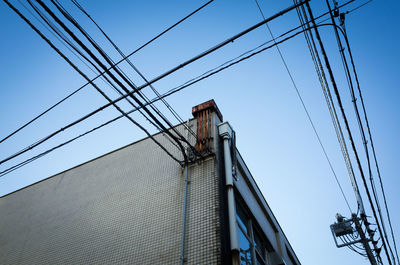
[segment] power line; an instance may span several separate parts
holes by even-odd
[[[331,69],[330,64],[328,59],[321,39],[317,28],[315,26],[314,30],[318,41],[322,51],[325,62],[335,93],[345,124],[348,134],[349,138],[359,169],[367,194],[375,219],[378,220],[376,213],[366,181],[360,160],[357,152],[351,132],[349,126],[343,107],[340,97],[338,89]],[[392,264],[390,260],[388,251],[384,239],[383,241],[383,245],[386,253],[388,257],[389,264]],[[310,6],[307,1],[306,5],[311,18],[312,20],[313,18],[312,12]],[[382,235],[382,232],[378,221],[377,226],[380,234]],[[314,25],[316,23],[313,21]]]
[[[179,163],[181,162],[176,158],[164,147],[141,125],[130,117],[125,113],[107,96],[99,89],[95,83],[91,82],[89,78],[78,68],[48,39],[31,23],[29,19],[28,19],[17,9],[7,0],[4,0],[8,6],[22,18],[34,31],[54,49],[61,57],[65,60],[80,74],[89,82],[108,100],[110,105],[112,105],[133,123],[146,133],[155,143],[173,159]],[[40,141],[0,161],[0,165],[1,164],[26,152],[39,145],[42,142]]]
[[[167,124],[178,137],[179,140],[184,142],[196,153],[195,148],[176,130],[172,124],[158,109],[155,105],[149,105],[149,107],[155,111]],[[119,53],[124,58],[125,56],[115,43],[111,39],[103,30],[85,10],[80,6],[78,2],[72,1],[96,26],[102,33],[106,38]],[[180,117],[165,100],[161,100],[178,120],[179,122],[183,123],[185,128],[197,139],[197,135],[189,128],[186,128],[186,125]],[[125,80],[133,89],[138,88],[127,75],[117,66],[118,71],[119,71],[125,76]],[[147,80],[139,70],[135,67],[131,61],[127,58],[126,60],[133,69],[147,82]],[[146,95],[138,92],[139,96],[147,102],[149,101]],[[159,96],[159,94],[151,84],[150,86],[151,88],[156,95]],[[69,20],[73,19],[67,12],[63,7],[63,9],[67,14]],[[110,65],[114,64],[111,58],[107,57],[110,62]],[[56,1],[57,5],[62,6],[58,1]],[[126,88],[124,92],[129,92]],[[167,135],[170,133],[166,131]],[[80,26],[78,30],[81,30]],[[104,54],[103,50],[101,54]],[[120,94],[123,95],[122,91]]]
[[[184,21],[191,16],[195,14],[210,3],[213,1],[210,1],[205,4],[194,11],[168,28],[144,44],[132,52],[127,56],[108,69],[109,70],[116,65],[117,65],[130,56],[134,54],[166,33],[170,30]],[[91,82],[88,82],[83,85],[52,106],[50,107],[40,114],[1,140],[0,143],[6,140],[41,117],[54,108],[82,89],[87,86]],[[93,113],[89,113],[88,115],[84,116],[82,120],[83,120],[106,108],[111,104],[107,104],[99,109]],[[300,25],[280,35],[279,37],[282,37],[298,29],[304,25]],[[343,7],[355,1],[354,0],[351,0],[339,6],[339,7]],[[325,12],[314,19],[316,20],[324,16],[330,12]],[[103,75],[106,71],[102,72],[102,73],[91,80],[92,81],[96,80],[99,77]],[[128,95],[119,97],[115,102],[117,102],[122,99],[127,97]],[[180,89],[182,89],[186,87],[184,84]],[[203,79],[201,79],[194,82],[195,83]],[[68,127],[70,126],[65,126]]]
[[[364,119],[366,124],[372,151],[376,168],[383,197],[388,221],[391,232],[392,239],[397,259],[398,263],[400,263],[399,256],[397,250],[396,241],[394,236],[392,224],[386,199],[385,191],[383,185],[379,167],[376,155],[374,144],[372,137],[371,129],[369,125],[367,114],[360,86],[360,84],[353,57],[351,50],[350,44],[348,39],[346,30],[343,23],[343,30],[340,31],[343,35],[346,43],[347,49],[352,67],[354,76],[356,81],[358,91],[364,116]],[[373,0],[370,0],[361,5],[357,8],[352,9],[351,11],[357,10],[358,8],[363,6],[371,2]],[[384,220],[381,219],[382,225]],[[349,12],[347,10],[346,14]],[[337,29],[341,29],[336,27],[335,27]],[[387,240],[387,234],[386,238]],[[395,261],[394,257],[393,258]]]
[[[102,69],[106,71],[107,69],[106,65],[102,63],[84,43],[68,28],[42,0],[37,0],[40,6],[59,24],[73,39]],[[177,134],[180,139],[179,140],[163,125],[147,107],[144,107],[143,103],[136,97],[132,94],[128,95],[140,106],[141,106],[145,113],[147,113],[153,121],[161,127],[164,132],[168,135],[176,142],[179,147],[181,151],[185,161],[187,160],[186,152],[180,141],[180,140],[186,142],[190,146],[191,146],[185,138],[178,132],[171,126],[173,131]],[[51,0],[61,14],[72,23],[110,65],[114,64],[101,48],[97,44],[67,12],[53,0]],[[124,82],[130,86],[134,91],[136,93],[143,98],[137,87],[132,84],[116,67],[112,69],[122,78]],[[127,93],[129,92],[125,85],[110,71],[106,72],[112,80]],[[159,115],[169,126],[169,122],[163,116],[159,114]],[[147,131],[146,134],[151,135]],[[157,111],[153,107],[153,110]]]
[[[297,12],[300,22],[303,26],[304,34],[311,57],[320,83],[331,118],[336,134],[341,150],[351,181],[354,190],[359,194],[357,182],[354,176],[353,168],[349,157],[347,147],[344,139],[342,130],[332,98],[329,87],[326,77],[313,37],[312,30],[306,30],[306,26],[310,28],[309,22],[304,6],[301,6],[302,11],[306,22],[305,24],[301,13],[297,8]],[[363,200],[359,196],[360,202]],[[362,207],[362,203],[357,207]]]
[[[153,79],[147,83],[140,86],[136,89],[117,99],[109,102],[109,103],[88,114],[72,123],[62,128],[62,130],[69,128],[78,123],[100,111],[109,106],[114,104],[122,99],[132,95],[132,94],[157,81],[171,74],[189,64],[194,62],[224,46],[232,42],[240,37],[270,21],[294,9],[298,6],[310,0],[306,0],[296,5],[293,5],[273,15],[265,20],[258,23],[254,25],[226,40],[194,57],[175,67]],[[60,132],[59,130],[44,138],[38,142],[31,145],[27,147],[13,155],[7,158],[0,161],[0,165],[1,164],[27,151],[32,149]],[[253,54],[252,56],[261,52],[261,51]],[[90,83],[95,79],[87,81]],[[12,5],[8,1],[7,2],[11,7]],[[297,35],[296,33],[292,38]],[[290,39],[288,38],[282,41]],[[108,70],[104,71],[107,72]]]
[[[73,4],[87,16],[96,26],[102,33],[106,38],[122,57],[122,58],[126,57],[126,56],[104,31],[95,21],[88,13],[80,4],[77,0],[71,0]],[[162,102],[177,120],[184,125],[184,126],[197,140],[197,136],[190,127],[189,128],[180,116],[170,105],[165,99],[161,99]],[[131,61],[128,57],[126,61],[137,74],[147,83],[148,81],[145,77],[137,68]],[[155,94],[155,95],[159,97],[160,93],[155,89],[153,85],[149,85],[149,86]]]
[[[43,116],[50,111],[75,94],[94,81],[98,78],[102,76],[108,71],[126,59],[135,54],[168,32],[201,10],[212,2],[214,0],[210,0],[175,23],[161,32],[151,39],[140,46],[130,53],[124,58],[111,67],[109,67],[106,72],[105,70],[91,80],[91,82],[88,82],[83,85],[50,107],[38,115],[34,118],[23,125],[2,139],[1,138],[0,143],[5,141],[38,119]],[[6,1],[8,0],[3,0]]]
[[[129,54],[124,58],[120,60],[105,71],[95,77],[77,89],[72,93],[46,110],[30,121],[22,126],[2,140],[3,141],[7,139],[33,122],[60,104],[75,93],[79,91],[111,69],[129,57],[142,49],[146,46],[151,43],[188,18],[193,15],[213,1],[209,1],[191,13],[168,28]],[[138,88],[140,90],[145,87],[165,77],[179,69],[195,61],[212,52],[210,49],[191,59],[170,70]],[[218,45],[214,46],[213,52],[217,46],[222,47],[228,43],[232,42],[236,39],[262,25],[262,23],[267,23],[264,21],[246,30],[246,32],[238,34],[235,36],[226,40]],[[280,12],[269,18],[271,20],[297,7],[298,6],[293,6]],[[300,25],[280,35],[278,38],[282,37],[302,27],[304,25]],[[131,92],[115,100],[116,102],[129,96]],[[342,7],[348,5],[356,0],[351,0],[339,6]],[[328,14],[330,12],[325,12],[314,19],[316,20]],[[99,111],[111,105],[107,104],[99,109]],[[89,117],[97,112],[93,113],[89,113],[87,116]],[[301,6],[304,2],[299,3]],[[269,42],[262,44],[264,45]]]
[[[278,52],[282,62],[291,81],[293,88],[294,88],[303,108],[311,125],[313,130],[316,137],[327,161],[338,186],[351,214],[351,208],[341,185],[328,155],[313,121],[309,112],[302,97],[295,81],[292,74],[278,45],[275,45],[276,49]],[[268,24],[269,23],[265,23],[266,27],[274,43],[276,43],[273,33]],[[261,15],[265,21],[265,17],[261,8],[258,2],[258,0],[254,0]],[[293,2],[296,4],[296,1]]]
[[[43,20],[53,31],[56,35],[60,37],[66,44],[70,47],[86,60],[89,63],[99,72],[101,72],[101,70],[88,58],[69,40],[67,36],[66,36],[59,30],[57,28],[46,16],[46,15],[42,13],[40,9],[35,6],[30,0],[28,0],[29,5],[34,9],[34,10]],[[105,75],[100,78],[104,79],[105,83],[109,86],[116,90],[120,95],[124,95],[123,94],[118,87],[116,87]],[[161,129],[155,122],[150,119],[140,110],[139,111],[139,112],[143,117],[160,131],[161,131]],[[170,138],[166,136],[169,141],[179,149],[179,146],[175,143]],[[128,101],[135,109],[136,106],[127,98],[124,99]],[[96,74],[96,73],[91,67],[86,64],[89,68],[90,69]],[[78,58],[82,61],[78,55],[74,53]]]
[[[102,71],[86,56],[69,40],[67,36],[66,36],[59,30],[57,28],[46,16],[46,15],[42,13],[40,9],[35,6],[30,0],[27,0],[29,4],[34,10],[50,28],[50,32],[60,40],[62,44],[68,48],[77,58],[87,66],[90,70],[96,74],[96,71],[94,70],[81,59],[78,54],[81,56],[99,72]],[[123,94],[106,76],[102,76],[103,81],[110,87],[117,91],[121,95]],[[161,129],[152,121],[141,111],[139,111],[146,119],[148,121],[158,129]],[[131,106],[136,107],[127,97],[126,99]],[[37,18],[40,22],[42,21]]]
[[[152,104],[163,98],[167,97],[214,75],[237,64],[273,47],[277,44],[282,43],[302,33],[306,30],[312,29],[314,27],[310,27],[310,28],[303,30],[292,35],[286,38],[261,49],[257,51],[256,50],[273,41],[271,40],[266,42],[240,55],[235,58],[228,61],[196,77],[191,79],[180,85],[169,90],[160,96],[155,98],[149,102],[144,104]],[[131,92],[114,100],[113,102],[106,104],[73,122],[62,128],[45,137],[25,148],[22,150],[30,150],[55,136],[64,131],[79,123],[96,114],[115,103],[125,98],[135,91],[131,91]],[[100,128],[125,116],[121,115],[89,131],[91,132]],[[18,168],[19,168],[19,164],[0,172],[1,176],[5,175]],[[40,153],[37,158],[33,157],[34,159],[31,161],[31,158],[21,163],[22,164],[26,162],[29,163],[36,159],[40,157]],[[290,30],[277,37],[279,38],[283,36],[287,35],[288,32],[293,32]],[[138,109],[134,109],[126,113],[129,114],[137,110]],[[87,132],[80,136],[76,137],[77,139],[89,133]],[[327,26],[332,24],[321,24],[320,26]],[[71,142],[69,139],[67,142]],[[3,163],[1,160],[0,164]],[[248,53],[253,52],[250,54]]]
[[[354,11],[358,9],[359,8],[355,8],[349,11],[345,12],[347,14]],[[349,51],[349,53],[352,60],[351,51],[348,43],[347,44]],[[348,42],[347,38],[345,35],[345,31],[341,31],[343,34],[345,38],[346,42]],[[356,81],[358,82],[358,80],[356,72],[354,72],[354,73],[356,77]],[[358,188],[356,186],[356,193],[360,194],[359,193]],[[312,32],[310,30],[308,33],[312,36]],[[390,223],[390,219],[388,217],[389,221],[389,225]],[[362,4],[361,6],[365,5],[366,4]],[[336,27],[338,26],[331,24]],[[360,196],[360,201],[362,201],[361,198]],[[353,71],[354,69],[354,64],[353,66]],[[322,66],[321,69],[323,72]],[[323,86],[322,84],[321,82],[321,86]],[[394,238],[393,234],[392,237],[393,238]],[[340,28],[337,29],[341,30]],[[303,9],[305,8],[303,7],[302,7]],[[305,16],[306,18],[306,13]],[[395,240],[394,243],[395,245]],[[324,19],[323,21],[325,21]],[[360,97],[362,97],[361,95]],[[307,35],[306,36],[307,38]],[[315,47],[314,48],[315,50]],[[311,53],[311,50],[310,51]],[[317,55],[318,57],[318,54]],[[326,80],[325,81],[326,83]],[[340,127],[340,124],[339,125]],[[347,153],[347,150],[346,151]],[[347,155],[348,157],[348,154]],[[354,176],[354,173],[353,174]]]
[[[208,71],[201,75],[196,78],[190,80],[181,85],[170,90],[162,95],[162,99],[163,98],[180,91],[185,88],[220,72],[228,68],[252,57],[274,46],[275,44],[266,47],[230,63],[227,65],[223,64],[222,63],[223,67],[218,67],[212,72]],[[67,129],[68,129],[81,122],[96,114],[117,102],[127,97],[135,91],[132,91],[102,106],[78,119],[72,122],[56,131],[34,143],[24,148],[14,155],[12,156],[16,156],[20,153],[23,153],[27,151],[32,149],[41,144]],[[276,43],[278,44],[288,40],[298,35],[304,31],[300,31]],[[10,157],[0,161],[0,165],[1,164],[9,160],[14,157]],[[317,26],[325,26],[331,24],[323,24]],[[287,35],[287,32],[282,34],[281,36]],[[268,43],[272,41],[266,42]],[[154,103],[155,101],[151,102]]]
[[[356,80],[358,90],[360,99],[361,101],[365,120],[369,136],[369,138],[371,146],[373,153],[374,159],[379,180],[382,193],[384,200],[385,207],[389,224],[396,254],[398,262],[399,264],[400,262],[393,230],[390,216],[387,204],[386,197],[383,185],[379,167],[373,142],[372,135],[369,124],[366,111],[365,108],[364,102],[361,91],[356,70],[353,59],[349,42],[347,36],[345,39],[347,43],[348,51]],[[366,3],[373,1],[371,0]],[[344,33],[347,35],[345,30]]]
[[[364,6],[373,1],[374,0],[369,0],[364,3],[348,11],[346,11],[346,14],[350,13]]]
[[[383,231],[382,240],[386,240],[389,250],[396,265],[396,262],[387,234],[384,221],[382,216],[380,204],[377,195],[372,173],[371,166],[368,149],[367,142],[365,134],[364,129],[358,109],[352,79],[346,57],[345,58],[344,49],[338,32],[338,28],[341,29],[336,25],[329,2],[327,0],[326,2],[328,6],[332,23],[340,54],[348,85],[353,104],[353,107],[356,115],[359,128],[364,147],[365,154],[366,154],[368,170],[372,189],[373,196],[375,201]],[[343,32],[342,30],[342,34],[346,37]],[[377,222],[380,220],[376,220]]]
[[[51,1],[63,15],[66,18],[81,32],[84,36],[95,48],[101,55],[111,66],[115,63],[113,61],[106,53],[93,39],[79,24],[68,12],[58,1]],[[131,88],[136,89],[136,86],[128,76],[117,66],[114,70]],[[164,115],[154,106],[150,105],[150,108],[154,110],[168,125],[168,126],[172,127],[172,125]],[[126,93],[130,91],[120,83],[109,73],[112,79],[118,83]],[[92,53],[88,51],[90,55],[95,61],[99,63],[102,68],[105,69],[102,65]],[[137,91],[137,93],[144,101],[149,100],[142,93]],[[80,41],[79,45],[85,49],[85,48]],[[61,23],[60,25],[65,29],[67,28]],[[163,126],[156,120],[158,126]],[[178,136],[182,139],[183,137],[176,132]],[[145,108],[144,110],[150,115],[151,115]],[[140,104],[136,99],[135,101]]]
[[[160,98],[164,98],[175,93],[180,91],[185,88],[220,72],[228,68],[252,57],[274,46],[276,44],[273,44],[260,50],[256,51],[255,50],[264,46],[273,41],[270,40],[257,47],[242,54],[235,58],[230,60],[211,70],[207,71],[201,75],[186,82],[181,85],[174,88],[163,94]],[[135,91],[131,91],[130,93],[124,95],[118,98],[112,102],[104,105],[84,116],[62,128],[45,137],[31,145],[22,150],[30,150],[36,146],[48,140],[56,135],[73,126],[83,121],[108,107],[117,102],[125,98]],[[303,30],[292,35],[276,43],[278,44],[288,40],[298,35],[306,30],[312,29],[314,27],[310,27],[310,28]],[[280,38],[286,35],[303,26],[301,25],[297,27],[284,33],[276,38]],[[315,18],[318,19],[328,13],[325,13]],[[152,104],[158,100],[157,98],[150,102]],[[317,26],[326,26],[331,24],[323,24]],[[122,115],[117,118],[124,117]],[[348,2],[343,5],[349,4]],[[250,54],[250,52],[254,52]],[[0,160],[0,164],[2,163]]]
[[[284,66],[294,88],[304,110],[310,123],[315,135],[327,161],[338,186],[350,212],[351,212],[351,208],[341,185],[334,169],[327,153],[320,137],[314,123],[302,97],[291,72],[281,51],[281,50],[277,44],[275,47],[278,52]],[[257,0],[254,0],[260,13],[264,20],[265,20],[264,14]],[[267,23],[265,24],[272,39],[276,43],[274,36],[271,29]]]

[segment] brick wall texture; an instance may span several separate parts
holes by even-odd
[[[0,198],[0,264],[179,264],[182,227],[184,188],[184,176],[182,168],[148,138],[69,170],[26,188]],[[189,192],[185,254],[187,259],[186,264],[220,264],[220,232],[217,171],[214,157],[210,157],[199,164],[194,164],[189,167]],[[158,139],[179,157],[179,151],[161,135],[156,135]],[[181,125],[178,129],[185,133]]]

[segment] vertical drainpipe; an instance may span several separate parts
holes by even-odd
[[[185,245],[186,227],[187,217],[186,219],[187,214],[187,210],[188,190],[188,182],[189,184],[188,175],[188,170],[189,162],[186,157],[185,161],[184,170],[184,176],[185,180],[184,181],[185,185],[184,190],[184,201],[183,205],[182,226],[181,244],[180,265],[183,265],[186,260],[185,257]],[[189,141],[190,136],[189,131],[187,133],[187,138]],[[190,126],[189,119],[187,122],[187,127],[189,128]]]
[[[230,243],[232,254],[232,258],[233,264],[239,264],[239,248],[237,227],[236,218],[235,200],[234,197],[233,183],[232,166],[231,151],[229,143],[229,140],[232,136],[233,131],[231,127],[227,121],[218,125],[219,136],[223,138],[224,157],[225,175],[225,183],[227,192],[228,208],[228,218],[230,239]]]
[[[180,261],[180,265],[183,265],[185,261],[185,255],[184,257],[185,247],[185,243],[186,223],[186,219],[187,207],[187,203],[188,183],[188,163],[185,163],[184,169],[185,181],[184,197],[183,214],[182,228],[181,243],[181,250]]]

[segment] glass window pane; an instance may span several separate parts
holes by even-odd
[[[250,265],[254,263],[252,263],[251,250],[251,245],[250,243],[240,228],[238,228],[238,232],[240,251],[240,264],[243,265]]]
[[[260,235],[255,231],[254,232],[254,242],[256,250],[257,250],[264,259],[265,256],[265,246],[263,240],[262,240]]]
[[[236,204],[236,210],[237,220],[240,225],[244,228],[246,233],[248,234],[247,227],[248,222],[248,218],[241,206],[238,204]]]
[[[257,256],[256,259],[256,265],[266,265],[266,264],[263,258],[260,257],[258,253],[255,255]]]

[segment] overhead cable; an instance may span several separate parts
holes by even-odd
[[[336,25],[332,11],[328,1],[327,2],[337,42],[343,65],[348,82],[350,94],[352,98],[353,105],[362,138],[367,161],[368,171],[369,169],[370,182],[374,198],[377,208],[384,235],[383,233],[383,240],[386,240],[389,249],[391,253],[394,264],[396,264],[396,260],[386,231],[385,224],[380,205],[372,173],[370,159],[368,149],[368,142],[365,135],[364,128],[358,109],[352,79],[346,57],[344,53],[344,48],[340,39],[339,32],[341,33],[345,40],[352,64],[353,72],[356,82],[363,111],[364,118],[367,128],[370,142],[374,157],[376,168],[381,186],[381,190],[384,197],[386,211],[392,235],[397,260],[399,261],[396,244],[391,223],[389,212],[386,201],[386,197],[384,194],[384,190],[380,173],[379,166],[378,166],[370,128],[363,99],[358,77],[355,67],[353,57],[352,57],[347,35],[343,26],[343,29]],[[365,2],[362,6],[370,2]]]
[[[369,154],[368,147],[363,125],[361,119],[357,104],[357,99],[356,99],[351,75],[347,60],[344,53],[344,48],[341,41],[338,30],[339,27],[337,26],[328,0],[326,2],[330,12],[331,21],[333,26],[338,47],[347,81],[350,93],[352,100],[354,111],[356,115],[357,121],[361,136],[367,161],[367,164],[370,182],[372,188],[372,192],[377,209],[379,218],[376,222],[381,222],[383,233],[382,240],[386,240],[386,243],[389,249],[391,255],[395,265],[396,264],[396,260],[387,235],[386,229],[381,210],[381,207],[377,195],[375,185],[373,178],[370,159]]]
[[[108,76],[120,87],[128,94],[129,90],[126,87],[111,71],[107,71],[107,68],[101,61],[98,57],[94,55],[92,51],[68,28],[42,0],[36,0],[43,9],[66,31],[72,38],[103,70],[107,72]],[[70,21],[93,46],[111,66],[113,64],[109,57],[105,53],[84,30],[80,26],[66,11],[53,0],[51,1],[61,13],[64,17]],[[181,143],[154,115],[150,110],[146,108],[143,104],[137,97],[130,93],[130,96],[136,103],[140,105],[150,118],[161,127],[163,131],[171,137],[176,142],[180,149],[185,160],[187,159],[185,150]],[[135,86],[131,84],[127,78],[117,69],[113,67],[113,69],[124,81],[126,83],[131,86],[135,93],[141,95]],[[186,140],[178,134],[181,140]],[[145,133],[149,135],[149,133]]]
[[[91,78],[91,82],[88,82],[83,85],[50,107],[35,117],[2,139],[1,138],[0,143],[1,143],[13,136],[20,131],[56,107],[81,90],[92,82],[106,73],[106,71],[104,71],[92,79]],[[124,58],[116,63],[115,66],[144,48],[165,34],[186,20],[192,16],[197,13],[212,2],[215,0],[210,0],[175,23],[161,32],[151,39],[140,46],[130,53]],[[109,66],[108,71],[113,68]],[[7,4],[7,0],[3,0],[6,2]]]
[[[199,11],[213,1],[209,1],[191,13],[168,28],[144,44],[110,67],[106,70],[89,81],[93,82],[94,81],[105,73],[137,52],[160,37],[179,24],[191,16]],[[68,98],[64,98],[30,121],[22,126],[2,140],[3,141],[7,139],[30,124],[61,103]],[[185,66],[203,57],[205,52],[181,64]],[[279,37],[282,37],[302,27],[304,25],[300,25],[280,35]],[[221,47],[243,35],[243,34],[235,38],[231,38],[218,45],[216,45]],[[72,93],[67,97],[69,97],[81,90],[83,88],[87,86],[91,82],[87,82]],[[176,66],[174,71],[169,71],[158,77],[156,81],[167,76],[176,70]],[[153,80],[137,88],[140,90],[150,84],[155,82],[154,78]],[[356,0],[349,0],[349,1],[339,6],[340,7],[346,6]],[[329,11],[322,14],[315,18],[315,20],[319,19],[329,13]],[[249,31],[247,29],[247,33],[262,25],[259,23]],[[274,18],[283,14],[277,13],[279,14],[275,14]],[[295,6],[286,11],[287,12],[298,6]],[[128,94],[122,97],[123,98],[127,98]],[[116,100],[119,101],[121,98]]]
[[[365,106],[357,74],[352,54],[350,46],[345,29],[344,28],[345,39],[347,46],[350,59],[355,77],[359,94],[359,98],[360,98],[362,106],[367,129],[369,135],[369,139],[371,146],[373,154],[375,164],[382,193],[387,216],[388,220],[395,251],[397,259],[397,261],[400,265],[400,261],[398,253],[392,225],[385,194],[383,183],[377,159],[374,145],[371,131],[368,120]],[[373,1],[371,0],[366,3]],[[352,9],[355,10],[357,9]]]
[[[29,19],[28,19],[17,9],[7,0],[4,0],[8,6],[22,18],[40,37],[44,40],[66,61],[91,84],[108,100],[110,105],[112,105],[133,123],[146,133],[155,143],[173,159],[179,163],[181,161],[176,158],[162,145],[142,126],[137,122],[127,115],[107,96],[99,89],[95,83],[94,83],[78,68],[48,39],[31,23]],[[42,143],[42,140],[32,145],[27,147],[16,153],[0,161],[0,165],[1,164],[10,160],[32,149]]]
[[[194,57],[179,65],[153,79],[147,83],[138,87],[134,90],[122,96],[115,100],[114,100],[92,112],[86,115],[77,121],[73,122],[73,125],[69,124],[63,128],[68,128],[78,123],[100,111],[108,106],[113,105],[120,100],[132,95],[132,94],[157,81],[171,74],[189,64],[209,54],[233,41],[249,32],[278,17],[294,9],[301,4],[308,2],[310,0],[305,0],[296,5],[293,5],[260,22],[228,39]],[[60,132],[57,131],[53,133],[52,132],[51,137],[47,136],[40,141],[27,147],[13,155],[6,158],[0,161],[0,165],[5,162],[27,151],[32,149]],[[31,26],[37,30],[40,33],[13,5],[8,2],[8,0],[3,0],[15,11],[27,21],[29,22]],[[41,0],[37,0],[41,5],[45,6]],[[88,83],[92,83],[93,79],[88,81]],[[259,53],[263,51],[256,52],[254,55]],[[107,69],[103,72],[109,72]],[[120,81],[115,80],[118,84]]]
[[[259,50],[257,49],[266,45],[267,44],[273,42],[271,40],[262,44],[257,47],[242,54],[237,57],[226,62],[196,77],[191,79],[180,85],[171,89],[164,93],[159,97],[157,97],[145,104],[152,104],[160,100],[160,98],[164,98],[176,93],[182,90],[214,75],[237,64],[246,60],[258,54],[290,39],[302,33],[303,30],[288,37],[270,45]],[[127,97],[130,93],[134,93],[131,90],[131,92],[114,100],[113,101],[102,106],[80,118],[72,122],[49,135],[45,137],[25,148],[22,150],[30,150],[39,145],[47,141],[57,135],[79,123],[85,120],[107,108],[113,104]],[[80,136],[75,137],[74,141],[75,140],[87,134],[121,118],[125,115],[121,115],[99,126]],[[19,166],[17,165],[0,172],[0,174],[4,173],[8,174],[7,170],[8,171],[13,168]],[[134,109],[126,113],[129,114],[137,110],[138,109]],[[332,24],[321,24],[317,26],[327,26]],[[287,34],[287,32],[280,35],[278,38]],[[304,30],[311,30],[314,27],[312,27]],[[0,160],[0,164],[4,163]],[[71,142],[69,139],[67,142]]]
[[[302,97],[291,72],[288,66],[278,45],[275,46],[275,47],[279,55],[287,73],[291,81],[292,85],[296,92],[297,96],[300,101],[303,108],[310,123],[314,133],[317,139],[327,161],[338,186],[351,214],[351,208],[341,185],[335,171],[331,162],[324,146],[317,130],[309,112]],[[267,29],[274,43],[276,43],[274,36],[268,24],[269,23],[265,23]],[[265,17],[261,8],[257,0],[254,0],[257,7],[263,19],[265,20]]]
[[[373,204],[372,200],[365,177],[362,167],[360,159],[358,155],[352,135],[345,112],[344,111],[339,92],[337,87],[336,82],[331,69],[330,64],[325,51],[324,46],[320,37],[317,27],[315,27],[314,30],[322,52],[324,59],[331,81],[342,115],[353,151],[355,157],[358,165],[359,169],[363,182],[368,198],[375,220],[378,220],[375,208]],[[383,239],[383,244],[389,263],[392,264],[390,259],[388,250],[384,240]],[[313,20],[313,16],[310,6],[307,2],[306,5],[311,18]],[[380,234],[383,234],[380,226],[378,221],[377,226]],[[315,22],[313,21],[313,25]]]
[[[77,0],[71,0],[73,4],[87,16],[102,33],[104,36],[121,56],[125,59],[126,56],[121,50],[111,39],[93,18],[80,4]],[[196,138],[197,138],[197,136],[190,127],[188,127],[184,121],[180,116],[171,106],[165,99],[161,99],[162,102],[177,120],[184,125],[185,128]],[[126,61],[137,74],[146,82],[149,82],[146,78],[139,70],[131,61],[128,57]],[[152,90],[155,94],[155,95],[159,97],[160,93],[155,89],[153,85],[149,85]]]
[[[85,60],[90,64],[99,72],[101,72],[97,65],[93,62],[69,40],[67,36],[66,36],[54,25],[52,23],[46,16],[46,15],[42,13],[40,9],[35,6],[30,0],[27,0],[29,4],[34,10],[43,20],[53,31],[57,36],[64,40],[65,44],[69,46]],[[115,90],[121,95],[124,93],[105,75],[100,78],[104,79],[104,82]],[[160,131],[162,129],[141,110],[138,111],[143,117]],[[136,107],[132,101],[127,98],[125,98],[132,107]],[[179,148],[176,143],[166,136],[169,141],[174,145]],[[87,65],[92,71],[96,74],[96,73],[91,67]],[[81,59],[78,55],[74,53],[79,59]]]

